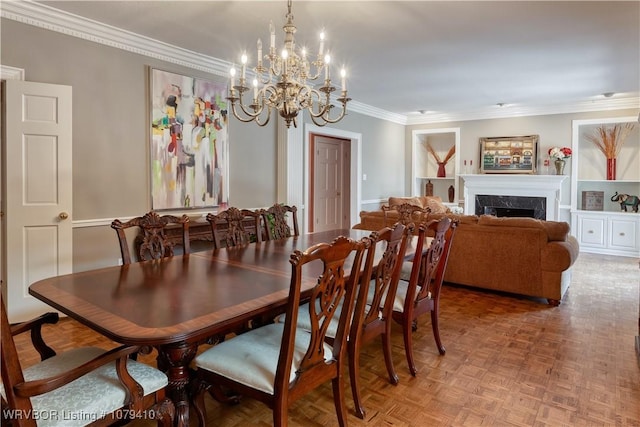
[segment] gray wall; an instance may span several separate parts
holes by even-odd
[[[1,53],[0,64],[25,69],[25,80],[73,86],[73,221],[108,220],[142,214],[151,209],[148,144],[149,139],[148,82],[149,67],[213,80],[226,81],[222,77],[195,70],[10,20],[2,19],[0,25]],[[264,127],[241,123],[232,118],[229,127],[230,153],[230,205],[249,208],[273,205],[276,201],[277,167],[277,132],[275,121]],[[351,112],[344,120],[333,127],[363,134],[363,168],[369,177],[362,190],[362,198],[376,198],[404,192],[404,126]],[[108,226],[84,227],[74,224],[74,272],[115,264],[120,256],[114,232]]]

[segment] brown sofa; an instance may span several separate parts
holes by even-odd
[[[551,305],[558,305],[570,283],[571,275],[571,267],[578,255],[579,247],[577,240],[569,234],[569,224],[565,222],[545,221],[529,218],[498,218],[493,216],[457,215],[450,213],[446,207],[436,208],[440,213],[427,215],[427,220],[440,218],[444,215],[458,219],[459,223],[451,249],[445,276],[445,282],[542,298],[546,298]],[[353,227],[357,229],[376,230],[395,223],[398,217],[397,211],[381,211],[360,212],[361,222]],[[407,199],[394,198],[390,206]]]

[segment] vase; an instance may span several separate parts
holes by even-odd
[[[433,184],[429,179],[428,182],[426,184],[426,196],[433,196],[433,188],[434,188]]]
[[[607,158],[607,172],[606,179],[609,180],[616,180],[616,158]]]
[[[455,189],[453,185],[451,185],[448,189],[448,199],[450,203],[452,203],[454,202],[455,194]]]
[[[556,171],[556,175],[563,175],[565,165],[565,161],[560,159],[556,159],[554,163]]]
[[[445,167],[446,163],[442,162],[438,162],[438,166],[437,177],[446,177],[446,171]]]

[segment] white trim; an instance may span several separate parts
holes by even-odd
[[[0,80],[20,80],[25,81],[25,70],[20,68],[13,67],[0,64]]]
[[[464,211],[465,215],[475,215],[475,205],[476,195],[498,195],[509,196],[542,197],[546,198],[546,221],[558,221],[559,217],[562,183],[568,176],[562,175],[499,174],[470,174],[468,175],[460,175],[464,180],[464,198],[465,202]]]

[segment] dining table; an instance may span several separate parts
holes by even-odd
[[[154,260],[73,273],[49,278],[35,282],[29,288],[29,294],[117,343],[155,347],[158,352],[158,367],[168,375],[167,393],[176,406],[176,426],[189,426],[190,382],[192,373],[189,366],[200,346],[212,337],[223,335],[260,316],[284,310],[287,304],[291,273],[290,255],[296,250],[303,251],[318,243],[329,243],[339,236],[359,239],[370,235],[370,231],[344,229],[293,236],[282,240],[265,241],[239,247],[208,250]],[[307,270],[302,286],[311,289],[322,270],[322,264]]]

